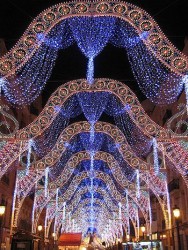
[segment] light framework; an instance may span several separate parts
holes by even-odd
[[[50,228],[54,221],[53,233],[57,237],[61,229],[68,232],[82,230],[84,234],[89,230],[97,230],[106,240],[108,234],[112,243],[116,236],[122,236],[124,227],[130,235],[130,221],[134,227],[136,239],[139,240],[139,212],[145,220],[147,233],[151,234],[151,214],[150,193],[154,194],[158,200],[162,210],[167,230],[171,228],[171,215],[166,173],[166,163],[171,163],[181,175],[188,186],[187,172],[188,160],[185,143],[179,142],[179,138],[187,139],[187,132],[180,136],[169,128],[165,129],[154,122],[145,112],[134,93],[123,83],[110,79],[94,79],[94,58],[101,52],[108,42],[116,46],[125,48],[135,77],[139,86],[146,96],[156,103],[164,104],[174,102],[185,85],[187,91],[188,59],[171,44],[151,17],[143,10],[125,2],[114,1],[96,2],[82,2],[65,3],[54,6],[44,11],[34,20],[13,49],[0,59],[0,89],[10,102],[16,105],[29,104],[40,94],[51,74],[59,49],[63,49],[71,45],[75,41],[82,52],[88,59],[87,79],[74,80],[59,87],[52,95],[40,115],[28,126],[19,130],[17,121],[1,107],[0,111],[4,118],[9,118],[14,125],[14,131],[10,130],[7,134],[0,134],[3,139],[0,151],[1,160],[0,177],[7,172],[15,161],[19,160],[14,194],[11,233],[17,230],[21,211],[25,199],[34,189],[34,198],[32,218],[32,232],[36,233],[41,214],[45,209],[45,238],[49,237]],[[117,126],[100,121],[103,112],[113,119]],[[69,124],[70,118],[77,118],[82,112],[87,120]],[[143,157],[153,156],[153,162],[146,162]],[[163,156],[163,164],[159,164],[159,154]],[[179,160],[182,153],[186,156]],[[145,155],[140,149],[144,147]],[[141,147],[135,147],[140,142]],[[4,125],[8,126],[6,121]]]
[[[118,82],[111,80],[104,80],[101,79],[91,86],[87,84],[84,80],[82,82],[76,81],[71,82],[66,86],[60,87],[52,96],[43,111],[39,116],[32,124],[25,128],[16,132],[15,137],[16,141],[16,145],[11,143],[6,145],[5,149],[5,153],[2,151],[2,159],[7,157],[6,161],[2,162],[1,174],[5,173],[10,165],[23,151],[27,149],[28,139],[27,139],[30,135],[34,139],[38,135],[42,133],[46,129],[47,129],[58,114],[55,108],[58,104],[59,108],[62,104],[61,97],[60,93],[65,93],[62,95],[67,97],[63,100],[65,102],[66,98],[81,91],[90,91],[95,90],[97,93],[99,90],[106,91],[113,91],[114,94],[118,96],[124,106],[128,104],[130,108],[127,111],[130,117],[137,126],[149,137],[158,137],[158,141],[163,143],[158,143],[158,145],[172,163],[181,171],[182,175],[186,182],[186,170],[187,162],[186,157],[182,158],[180,163],[175,156],[178,153],[185,155],[186,153],[177,142],[175,142],[169,137],[173,137],[180,136],[173,133],[169,134],[170,130],[166,130],[156,124],[146,115],[144,111],[141,107],[137,99],[129,89],[122,84]],[[165,150],[165,145],[175,145],[173,144],[179,145],[177,153],[174,147],[172,146],[169,155],[169,150]],[[8,148],[11,150],[11,154],[11,158],[7,153]],[[14,151],[10,148],[14,145]],[[23,140],[23,143],[20,142]],[[117,90],[120,89],[121,91]]]
[[[86,132],[90,134],[91,132],[90,127],[92,125],[86,122],[85,122],[75,125],[71,125],[71,127],[67,127],[64,132],[65,134],[60,135],[54,148],[43,158],[34,164],[36,167],[29,169],[28,172],[24,170],[20,171],[18,176],[20,179],[18,185],[18,189],[15,191],[18,198],[16,204],[20,204],[16,209],[18,212],[23,202],[23,198],[29,193],[30,189],[26,190],[25,187],[29,188],[28,183],[36,183],[36,181],[41,179],[42,176],[46,176],[44,172],[45,168],[51,163],[52,167],[58,159],[57,150],[53,150],[56,148],[60,150],[62,155],[67,149],[72,149],[71,143],[69,141],[68,136],[70,139],[74,137],[74,135],[78,133],[78,128],[82,128],[79,126],[82,124],[83,127],[80,132]],[[96,121],[94,128],[94,139],[97,135],[98,132],[108,134],[112,137],[115,142],[114,147],[111,143],[110,147],[112,152],[113,152],[115,148],[121,152],[127,151],[127,149],[131,150],[128,145],[126,140],[124,147],[122,143],[123,141],[119,138],[123,138],[124,136],[122,132],[118,131],[116,127],[113,127],[113,125],[107,124],[104,126]],[[147,168],[147,163],[141,163],[137,157],[134,159],[137,161],[133,161],[132,157],[131,158],[132,163],[137,162],[140,166],[142,165],[146,167],[146,169],[150,170],[153,168],[149,166]],[[166,203],[165,207],[167,208],[169,207],[168,202],[168,196],[165,197]],[[102,83],[101,79],[96,87],[98,88],[102,86],[103,82]],[[56,156],[55,161],[48,156],[54,155],[54,152]],[[140,172],[136,174],[142,178],[142,173]],[[110,86],[117,87],[117,85],[111,85],[112,83],[110,80]],[[160,192],[157,186],[156,193],[160,193]],[[61,138],[67,138],[63,143]],[[88,144],[88,147],[90,147],[90,144],[94,143],[95,139],[93,142]],[[130,165],[131,162],[128,160],[130,156],[129,155],[127,159]],[[170,221],[166,215],[165,214],[165,218]],[[162,178],[160,183],[164,183]],[[45,204],[44,207],[47,205],[49,200]],[[45,186],[48,184],[45,180]],[[165,193],[166,187],[163,188]],[[132,109],[128,109],[129,113]],[[47,163],[46,167],[45,167],[44,163]],[[50,187],[50,191],[54,188]],[[71,135],[70,131],[74,132]],[[27,146],[27,140],[25,140],[26,144]],[[58,145],[63,145],[63,149],[61,146]],[[123,155],[124,158],[127,154]],[[125,93],[124,91],[119,93]],[[123,111],[127,112],[127,109]],[[132,152],[132,155],[136,154]],[[51,197],[53,197],[53,191]],[[69,129],[72,127],[74,129]],[[156,176],[156,178],[161,179]],[[18,219],[15,217],[16,221]],[[74,86],[74,94],[75,91]],[[28,149],[28,145],[26,148]],[[153,178],[152,184],[154,180]],[[42,164],[41,166],[40,161]],[[37,171],[33,170],[36,169]],[[104,88],[101,89],[104,90]],[[83,85],[86,86],[88,85]],[[32,172],[32,177],[31,175]]]
[[[155,103],[165,104],[174,102],[183,88],[187,86],[187,58],[178,51],[168,40],[151,17],[145,11],[130,4],[121,2],[109,2],[104,3],[99,2],[91,3],[69,3],[53,7],[41,13],[31,24],[15,47],[0,61],[1,87],[9,101],[17,105],[27,104],[32,102],[36,98],[43,88],[46,82],[49,78],[57,55],[57,51],[71,45],[74,39],[81,50],[89,60],[88,67],[88,82],[93,84],[94,80],[93,72],[94,66],[93,59],[97,56],[109,41],[117,46],[126,48],[131,66],[136,79],[141,89],[148,98]]]

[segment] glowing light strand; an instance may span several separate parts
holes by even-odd
[[[150,196],[148,196],[149,210],[149,232],[151,238],[152,230],[152,214],[151,203]]]
[[[26,170],[26,174],[28,174],[29,169],[31,162],[31,153],[32,151],[33,141],[34,140],[30,139],[28,145],[27,161]]]
[[[136,178],[137,192],[137,197],[139,200],[140,196],[140,182],[139,171],[137,168],[136,173]]]
[[[63,205],[63,222],[65,220],[66,212],[66,202],[64,202]]]
[[[128,219],[127,222],[128,222],[127,225],[127,235],[130,235],[130,227],[129,214],[129,203],[128,194],[128,190],[126,190],[126,211]]]
[[[45,170],[45,197],[49,196],[48,195],[48,180],[49,172],[49,168],[48,166]]]
[[[34,226],[35,218],[36,204],[36,191],[35,193],[33,205],[32,212],[32,233],[35,233]],[[36,183],[35,188],[37,188],[37,184]]]
[[[158,154],[157,147],[158,149],[156,138],[153,138],[153,151],[154,165],[154,170],[156,175],[160,174],[159,173],[159,165]]]
[[[184,76],[186,77],[183,77],[182,81],[184,84],[185,91],[186,97],[186,101],[187,115],[188,113],[188,75]]]
[[[5,83],[6,85],[6,80],[4,78],[0,78],[0,96],[1,98],[1,93],[4,86]]]
[[[93,207],[94,199],[93,182],[94,176],[94,157],[95,153],[96,152],[92,151],[90,153],[90,178],[91,184],[90,188],[91,198],[91,208],[90,217],[91,223],[91,227],[94,227],[94,211]]]

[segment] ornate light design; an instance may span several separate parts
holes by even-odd
[[[3,140],[0,152],[1,160],[0,177],[7,171],[13,162],[17,159],[22,163],[17,175],[13,206],[12,228],[16,228],[21,208],[25,198],[34,186],[35,192],[32,220],[32,231],[36,233],[37,225],[41,212],[46,207],[45,228],[45,237],[49,236],[50,226],[54,218],[54,235],[61,226],[68,231],[82,229],[85,233],[88,225],[92,228],[96,226],[100,233],[104,232],[109,235],[112,241],[116,235],[121,235],[123,225],[130,234],[130,226],[127,217],[131,219],[137,239],[139,238],[139,209],[142,213],[146,223],[146,231],[151,232],[151,213],[149,189],[155,194],[161,206],[166,224],[167,229],[170,228],[171,219],[165,167],[159,171],[158,153],[162,152],[164,160],[171,161],[182,176],[188,186],[187,173],[187,156],[185,145],[176,141],[178,134],[169,127],[165,129],[153,122],[146,114],[136,97],[128,87],[120,82],[109,79],[94,79],[94,65],[93,60],[102,50],[109,41],[117,46],[126,48],[132,69],[141,89],[155,103],[166,103],[174,101],[184,86],[187,90],[188,58],[176,50],[160,30],[152,18],[141,9],[127,3],[116,1],[110,1],[104,2],[79,2],[62,3],[44,11],[34,20],[13,49],[0,59],[0,91],[14,104],[19,105],[31,103],[40,93],[49,78],[59,50],[69,46],[76,40],[79,47],[88,59],[88,75],[87,80],[82,79],[69,82],[59,87],[50,98],[40,115],[28,126],[18,131],[18,122],[13,118],[15,129],[7,134],[0,133]],[[148,155],[153,141],[153,151],[154,164],[150,164],[139,157],[144,155],[138,150],[133,151],[134,144],[138,143],[137,136],[146,150]],[[114,117],[119,116],[115,119],[119,128],[111,124],[98,121],[103,111]],[[70,118],[75,117],[83,112],[88,122],[79,122],[67,126]],[[5,108],[1,106],[0,113],[11,119],[12,117],[5,112]],[[183,139],[187,138],[187,131],[180,135]],[[184,159],[178,161],[182,152],[185,152]],[[22,160],[27,154],[27,161],[24,165]],[[109,222],[105,230],[105,221]],[[128,126],[129,135],[125,132]],[[113,221],[113,228],[109,220]],[[152,66],[148,67],[148,61]],[[2,122],[0,125],[8,125]]]
[[[174,47],[162,32],[150,15],[140,8],[128,3],[119,1],[102,3],[98,2],[91,3],[84,2],[81,4],[76,2],[64,3],[50,7],[50,8],[44,11],[36,17],[24,34],[14,47],[1,59],[0,70],[1,75],[6,76],[13,74],[19,68],[23,66],[39,47],[41,45],[37,41],[38,34],[43,33],[45,38],[57,22],[57,17],[59,22],[68,18],[76,16],[84,17],[92,14],[92,16],[107,16],[109,15],[118,17],[129,22],[136,30],[138,34],[142,34],[146,30],[149,34],[146,40],[144,35],[143,40],[153,53],[168,67],[179,74],[187,71],[187,57],[184,55]],[[161,44],[166,44],[166,50],[162,49]],[[172,55],[170,58],[165,55],[170,51]]]
[[[168,103],[174,101],[183,88],[183,84],[187,71],[187,58],[180,53],[168,40],[160,30],[154,20],[142,10],[130,4],[118,2],[109,2],[101,6],[101,3],[84,3],[85,12],[78,10],[77,3],[69,3],[52,7],[39,15],[26,31],[14,48],[1,59],[0,63],[1,87],[9,101],[17,105],[28,104],[36,98],[43,88],[51,73],[57,54],[58,49],[69,46],[73,41],[73,36],[82,52],[89,58],[88,69],[88,81],[93,84],[93,59],[103,48],[113,35],[113,29],[116,35],[111,40],[114,44],[129,48],[128,53],[134,74],[141,88],[147,96],[157,103]],[[149,60],[155,61],[153,68],[146,65]],[[123,31],[121,24],[130,26]],[[135,54],[144,56],[136,56],[132,65],[132,58]],[[146,78],[142,73],[143,69],[147,74]],[[62,9],[66,9],[66,13],[62,13]],[[117,17],[120,17],[121,21],[117,21]],[[120,39],[120,41],[114,41],[115,38]],[[159,80],[164,81],[159,85]],[[126,29],[126,35],[122,34]],[[70,25],[67,25],[67,18]],[[146,56],[143,54],[148,54],[146,61]],[[124,11],[119,12],[120,8]],[[139,47],[142,42],[143,46]],[[142,82],[138,80],[142,78]],[[119,28],[121,31],[119,35]]]

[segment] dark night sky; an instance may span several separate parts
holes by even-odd
[[[184,46],[184,39],[187,34],[188,36],[188,20],[187,16],[188,4],[188,0],[133,0],[129,2],[138,6],[146,10],[155,20],[159,25],[162,30],[169,39],[178,49],[182,50]],[[33,19],[35,17],[43,10],[53,5],[61,2],[62,1],[48,0],[0,0],[0,37],[5,39],[6,45],[9,50],[12,47],[20,37]],[[138,96],[140,100],[144,99],[138,88],[138,86],[133,77],[127,58],[125,50],[116,48],[111,45],[108,45],[95,60],[95,77],[104,77],[116,79],[124,82],[131,87]],[[72,46],[67,49],[60,52],[55,68],[49,82],[45,88],[43,93],[47,97],[61,84],[70,80],[82,78],[85,78],[85,76],[87,61],[76,46]]]

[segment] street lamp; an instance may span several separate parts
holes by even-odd
[[[39,239],[39,244],[38,248],[41,249],[42,249],[42,237],[41,233],[43,229],[43,226],[42,225],[38,225],[37,229],[38,229],[40,240]]]
[[[178,250],[181,250],[180,233],[179,232],[179,223],[180,211],[179,206],[178,208],[175,204],[175,207],[173,209],[173,214],[175,218],[177,231],[178,245]]]
[[[41,232],[43,228],[42,225],[38,225],[38,229],[39,233]]]
[[[180,216],[180,211],[179,207],[175,206],[173,209],[173,214],[176,219],[178,219]]]
[[[6,206],[2,204],[0,206],[0,216],[3,216],[5,214]]]
[[[143,234],[143,241],[144,239],[144,234],[146,229],[144,225],[142,225],[141,228],[141,230]]]
[[[1,250],[2,237],[3,232],[2,234],[3,221],[3,217],[5,213],[6,209],[5,203],[3,199],[0,205],[0,248]]]
[[[55,249],[55,246],[56,234],[55,232],[52,233],[53,241],[53,249]]]

